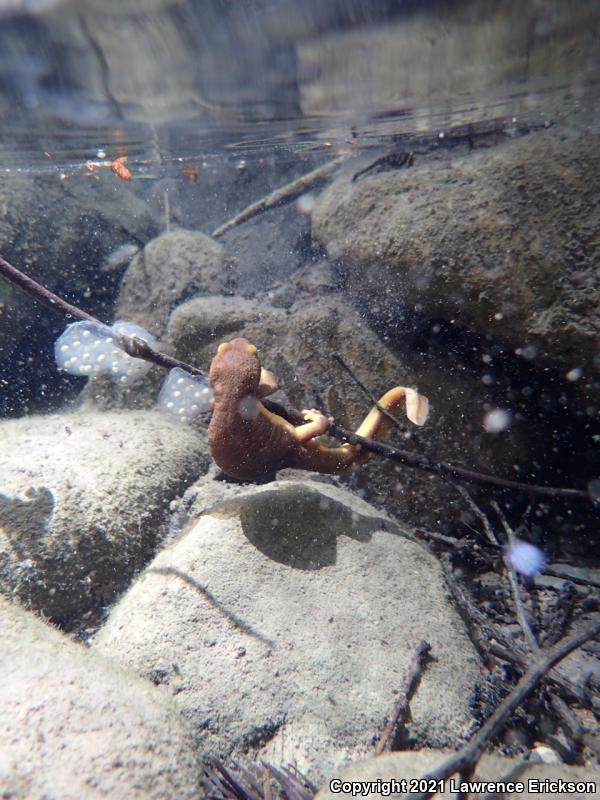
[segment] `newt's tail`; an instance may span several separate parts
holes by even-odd
[[[334,473],[342,472],[356,464],[363,464],[372,456],[371,452],[358,446],[347,444],[334,448],[327,448],[313,440],[303,448],[297,460],[296,466],[321,472]],[[405,387],[395,387],[384,394],[379,401],[379,406],[395,416],[405,403],[406,415],[411,422],[420,426],[426,422],[429,410],[428,399],[411,388]],[[393,423],[378,407],[373,406],[355,433],[359,435],[379,441],[383,440]]]
[[[400,410],[405,401],[407,419],[415,424],[421,426],[426,422],[429,411],[429,402],[427,398],[411,388],[397,386],[385,393],[379,400],[379,406],[395,416]],[[355,432],[359,435],[379,441],[384,439],[393,423],[377,406],[373,406],[369,413]],[[360,464],[364,463],[373,455],[368,451],[354,448],[357,452],[353,463]]]

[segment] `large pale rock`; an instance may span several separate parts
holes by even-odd
[[[0,795],[15,800],[49,797],[71,800],[95,797],[113,800],[183,798],[194,800],[199,796],[198,777],[200,773],[191,732],[170,699],[157,688],[76,644],[31,614],[0,597],[0,628],[2,635],[0,654]]]
[[[166,685],[194,725],[203,753],[264,758],[281,762],[293,761],[313,774],[323,774],[346,757],[367,753],[394,705],[394,693],[421,638],[431,642],[433,657],[411,702],[410,741],[440,746],[455,742],[471,723],[469,699],[479,676],[478,660],[459,617],[450,606],[437,560],[386,516],[344,490],[305,481],[292,480],[241,490],[235,486],[230,497],[213,506],[170,547],[160,553],[113,610],[92,644],[97,650]]]
[[[418,308],[431,317],[440,317],[509,345],[510,350],[529,358],[539,357],[558,363],[565,373],[576,367],[584,367],[583,385],[590,389],[597,365],[600,288],[598,281],[597,197],[600,159],[597,134],[580,135],[559,126],[453,159],[419,160],[413,168],[375,173],[353,182],[348,174],[324,191],[313,210],[313,232],[330,254],[348,264],[351,291],[364,303],[369,302],[373,316],[384,322],[401,305]]]
[[[525,791],[501,792],[497,795],[495,791],[471,792],[468,797],[483,799],[500,795],[507,800],[538,800],[542,797],[546,800],[561,800],[567,791],[569,797],[583,800],[597,796],[597,787],[600,780],[600,772],[597,768],[542,764],[517,758],[505,758],[484,753],[472,781],[507,782],[523,782]],[[452,755],[451,751],[423,751],[389,753],[379,757],[347,766],[332,776],[316,795],[317,800],[347,799],[353,796],[347,791],[331,791],[330,780],[353,781],[406,781],[417,780]],[[407,794],[405,790],[385,794],[375,789],[369,795],[378,800],[384,797],[402,798]],[[583,790],[572,791],[567,788],[560,789],[560,781],[584,784]],[[435,797],[456,798],[456,791],[447,789]],[[460,783],[460,776],[454,776],[457,787]],[[418,785],[412,791],[418,791]]]
[[[153,554],[158,528],[170,501],[208,465],[207,447],[204,435],[157,412],[101,413],[75,413],[4,421],[0,427],[0,573],[3,592],[61,622],[109,600]]]

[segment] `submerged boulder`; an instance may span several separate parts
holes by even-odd
[[[222,290],[224,283],[222,246],[210,238],[200,233],[184,230],[176,230],[159,236],[148,243],[133,259],[122,279],[115,316],[142,325],[154,336],[161,337],[165,331],[170,312],[184,301],[197,294],[215,294]]]
[[[157,543],[159,526],[171,501],[208,466],[207,442],[202,434],[157,412],[76,413],[3,421],[0,427],[0,457],[3,467],[0,482],[0,583],[2,592],[56,620],[63,621],[108,602],[150,558]]]
[[[160,553],[117,604],[91,644],[94,648],[168,688],[194,727],[204,754],[295,762],[313,775],[322,775],[346,758],[368,753],[394,705],[394,693],[422,638],[432,645],[432,656],[411,702],[410,742],[440,746],[453,744],[471,725],[469,699],[479,676],[478,659],[459,616],[450,605],[438,562],[400,526],[360,499],[328,483],[290,479],[258,487],[233,487],[206,494],[200,486],[196,504],[205,510],[196,522],[188,522],[178,540]]]
[[[331,255],[347,265],[350,293],[362,303],[368,302],[372,316],[384,321],[400,305],[421,309],[428,316],[449,321],[506,344],[524,358],[540,357],[543,361],[557,363],[564,373],[582,366],[589,381],[593,378],[597,353],[600,299],[597,197],[600,160],[597,135],[589,131],[584,134],[559,126],[453,157],[449,151],[429,158],[416,156],[415,165],[409,169],[374,172],[353,181],[349,171],[323,192],[313,210],[313,233]]]
[[[155,687],[96,654],[88,651],[28,612],[0,597],[0,625],[2,644],[0,651],[0,738],[2,742],[0,760],[0,795],[15,800],[46,797],[74,798],[93,797],[114,800],[179,798],[193,800],[200,796],[200,766],[197,762],[191,731],[168,696]]]

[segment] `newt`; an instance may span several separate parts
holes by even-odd
[[[266,476],[286,467],[329,473],[343,472],[356,464],[362,464],[370,458],[371,452],[347,443],[337,447],[328,447],[316,440],[332,426],[332,419],[316,409],[303,410],[305,422],[297,426],[265,407],[261,400],[276,391],[278,387],[276,377],[261,365],[256,347],[243,338],[220,344],[210,367],[209,377],[214,393],[213,413],[208,431],[208,441],[214,461],[229,476],[244,480],[252,480]],[[424,425],[428,414],[428,400],[413,389],[398,386],[385,393],[378,403],[393,414],[405,405],[407,418],[417,425]],[[379,440],[384,438],[392,423],[375,405],[355,432],[359,435]]]

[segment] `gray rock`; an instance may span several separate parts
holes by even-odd
[[[222,263],[222,246],[203,234],[184,230],[177,230],[160,236],[148,243],[144,249],[136,255],[123,277],[115,317],[140,324],[156,337],[163,336],[171,310],[196,294],[218,294],[223,286]]]
[[[168,503],[208,466],[206,436],[157,412],[78,413],[2,421],[0,428],[0,461],[3,467],[0,482],[0,571],[2,591],[54,619],[63,620],[106,603],[151,556],[157,542],[157,529],[166,512]]]
[[[483,799],[490,796],[501,796],[507,800],[520,800],[524,798],[536,800],[543,796],[547,800],[559,800],[565,796],[565,791],[544,789],[543,782],[571,781],[575,783],[591,781],[596,787],[600,778],[600,771],[592,767],[553,765],[523,761],[519,758],[506,758],[484,753],[472,780],[487,781],[520,781],[524,783],[524,792],[472,792],[469,797]],[[409,780],[419,779],[451,755],[450,751],[421,750],[421,751],[390,753],[345,767],[330,778],[345,781]],[[347,792],[332,792],[328,783],[316,795],[317,800],[347,799],[353,796]],[[407,791],[394,792],[390,794],[374,791],[369,795],[377,800],[384,797],[403,798]],[[569,792],[571,798],[590,798],[597,793],[593,792]],[[447,789],[435,797],[456,798],[456,792]],[[537,781],[541,788],[529,788],[529,781]],[[458,775],[453,777],[458,787],[460,781]]]
[[[235,336],[251,322],[267,331],[274,331],[286,317],[279,309],[272,309],[268,303],[235,297],[213,296],[195,298],[177,307],[170,316],[166,339],[178,358],[192,363],[206,365],[207,372],[219,342]]]
[[[159,554],[112,611],[91,646],[167,686],[193,724],[203,753],[295,761],[300,768],[320,776],[345,758],[367,753],[394,703],[394,692],[421,638],[431,642],[433,657],[411,702],[410,741],[439,746],[457,741],[471,722],[469,698],[479,675],[477,658],[459,616],[450,608],[438,561],[382,513],[347,492],[321,482],[306,482],[292,480],[234,491],[234,496],[209,509],[194,525],[189,522],[180,538]]]
[[[90,797],[114,800],[182,798],[193,800],[200,796],[198,781],[200,771],[190,730],[167,695],[155,687],[78,645],[31,614],[0,597],[0,627],[2,634],[0,653],[0,742],[0,795],[16,800],[49,797],[71,800]]]
[[[383,321],[400,304],[422,308],[428,316],[444,318],[505,343],[523,357],[557,361],[565,372],[581,366],[592,379],[597,348],[600,294],[598,279],[597,202],[600,159],[597,137],[587,132],[583,136],[558,127],[455,158],[419,159],[411,169],[379,172],[353,182],[345,175],[322,193],[313,210],[313,232],[331,254],[349,264],[350,293],[371,305],[374,315]]]

